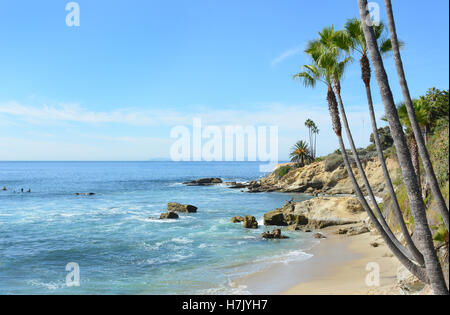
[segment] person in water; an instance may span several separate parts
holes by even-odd
[[[22,188],[21,190],[22,194],[24,192],[24,188]]]
[[[31,193],[31,189],[28,189],[27,193]]]

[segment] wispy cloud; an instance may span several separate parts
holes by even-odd
[[[274,59],[272,60],[271,64],[272,68],[281,63],[287,59],[301,53],[302,49],[301,46],[298,46],[287,50]]]

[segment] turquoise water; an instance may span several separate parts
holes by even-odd
[[[0,294],[252,294],[243,287],[235,287],[232,279],[266,268],[274,263],[284,263],[309,259],[304,250],[311,248],[315,242],[309,234],[285,232],[292,239],[280,241],[261,240],[260,235],[265,229],[264,225],[258,230],[244,230],[240,224],[230,224],[230,218],[236,215],[254,215],[262,225],[263,213],[281,206],[288,199],[305,200],[305,195],[268,193],[250,194],[220,186],[204,187],[185,187],[181,182],[204,177],[219,177],[227,181],[248,181],[261,177],[258,163],[183,163],[161,162],[0,162],[0,187],[7,186],[8,192],[0,191]],[[177,221],[161,221],[157,219],[170,201],[192,204],[199,208],[198,214],[184,215]],[[66,264],[76,262],[80,268],[80,287],[66,287]],[[77,193],[95,192],[95,196],[73,196]],[[32,193],[26,193],[29,187]]]

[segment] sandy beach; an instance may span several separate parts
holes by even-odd
[[[314,295],[361,295],[384,294],[400,294],[399,290],[395,288],[397,270],[399,266],[398,260],[394,258],[387,247],[379,236],[368,233],[355,236],[343,236],[335,234],[339,227],[330,227],[322,231],[327,237],[308,252],[314,256],[306,261],[284,264],[277,264],[267,270],[236,280],[236,285],[245,285],[252,294]],[[366,266],[374,263],[378,264],[380,275],[380,286],[370,286],[366,285],[366,278],[371,270],[367,271]],[[375,242],[380,245],[376,248],[370,245]]]

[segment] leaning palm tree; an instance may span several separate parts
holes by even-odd
[[[386,164],[382,146],[379,139],[378,130],[373,103],[370,81],[371,81],[371,68],[368,56],[368,48],[360,20],[354,18],[347,21],[344,32],[333,42],[342,49],[360,54],[360,64],[362,79],[365,86],[369,111],[376,149],[382,169],[386,184],[388,190],[392,201],[394,213],[400,226],[403,235],[408,248],[414,256],[417,262],[423,265],[424,261],[423,256],[419,251],[414,243],[404,220],[403,216],[388,169]],[[374,32],[382,55],[389,53],[392,49],[392,45],[390,39],[385,39],[384,34],[385,26],[382,22],[374,26]]]
[[[390,0],[385,0],[385,4],[393,51],[396,67],[405,104],[414,134],[417,141],[418,148],[424,167],[425,173],[433,195],[447,229],[449,231],[449,212],[438,183],[424,139],[418,122],[415,113],[406,78],[400,52],[399,45],[391,2]]]
[[[417,177],[418,182],[421,187],[420,165],[417,141],[413,131],[407,110],[406,105],[403,103],[398,106],[398,112],[401,123],[406,128],[405,133],[410,143],[410,148],[412,161]],[[414,100],[413,102],[418,123],[422,127],[420,128],[425,128],[427,121],[427,113],[425,108],[421,104],[420,100]]]
[[[296,163],[301,167],[305,166],[306,161],[311,160],[310,150],[309,149],[308,145],[305,141],[301,140],[300,140],[292,147],[292,151],[290,154],[291,162],[295,162]]]
[[[407,143],[397,111],[382,58],[379,49],[376,37],[372,26],[365,22],[370,20],[367,0],[358,0],[360,14],[364,33],[378,85],[385,108],[396,150],[409,200],[411,212],[413,216],[415,224],[415,231],[421,251],[424,257],[427,280],[430,283],[435,294],[448,294],[448,290],[446,284],[433,242],[432,236],[427,219],[425,205],[421,195],[420,188],[418,184]]]
[[[313,65],[307,65],[302,67],[303,71],[295,75],[293,79],[300,79],[303,83],[305,87],[310,87],[314,88],[318,82],[323,83],[327,86],[327,98],[329,110],[332,122],[333,129],[338,139],[341,154],[350,179],[356,192],[358,198],[370,219],[383,238],[387,245],[398,258],[401,263],[409,270],[420,279],[425,282],[427,281],[427,276],[424,269],[409,259],[391,238],[379,221],[368,204],[354,175],[344,143],[342,136],[342,129],[337,102],[336,95],[333,89],[333,79],[336,73],[336,69],[338,66],[336,51],[330,50],[327,57],[324,52],[313,56]]]
[[[321,62],[335,62],[334,72],[332,74],[333,87],[338,99],[339,107],[349,143],[359,172],[370,199],[373,208],[377,214],[383,228],[394,243],[408,258],[415,259],[419,264],[423,265],[423,259],[415,246],[410,250],[401,244],[390,228],[383,215],[377,201],[359,157],[358,152],[351,133],[348,121],[342,99],[341,92],[341,79],[345,71],[346,66],[352,61],[350,57],[343,57],[341,61],[332,61],[342,53],[340,49],[343,45],[342,41],[346,38],[341,31],[335,32],[333,27],[329,27],[319,33],[319,39],[315,41],[309,42],[306,52]],[[331,57],[331,61],[326,59]],[[408,237],[410,237],[408,232]]]

